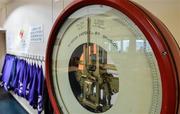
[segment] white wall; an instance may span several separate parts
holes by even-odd
[[[74,0],[54,0],[53,3],[53,7],[52,5],[53,9],[53,20],[55,21],[57,17],[66,6],[72,1]]]
[[[47,41],[52,24],[52,20],[51,1],[47,0],[41,0],[31,1],[33,0],[27,1],[23,1],[19,2],[19,0],[12,2],[6,6],[6,19],[4,23],[3,22],[3,26],[7,31],[7,50],[8,52],[19,53],[29,53],[35,55],[45,55],[45,50]],[[24,47],[27,49],[21,49],[21,42],[19,36],[19,34],[20,30],[24,30],[24,39],[28,40],[29,38],[29,30],[31,26],[35,26],[33,25],[43,25],[44,31],[44,42],[35,43],[33,42],[27,42],[26,46]]]
[[[44,56],[46,47],[47,41],[52,24],[52,1],[50,0],[15,0],[8,4],[2,9],[1,14],[3,15],[0,22],[7,31],[7,51],[8,53],[12,53],[17,55],[26,54],[39,55]],[[19,37],[19,33],[22,28],[24,31],[24,39],[27,41],[29,40],[29,31],[30,27],[36,25],[43,25],[44,31],[44,41],[42,42],[35,42],[37,43],[31,42],[27,42],[27,43],[24,50],[21,46],[21,42],[22,43]],[[12,92],[11,91],[12,94],[27,111],[31,114],[36,114],[38,110],[34,110],[24,98],[19,97]]]
[[[7,4],[1,9],[0,14],[1,18],[0,19],[0,26],[6,29],[7,31],[7,52],[10,53],[18,55],[27,54],[45,56],[45,52],[48,39],[51,28],[53,23],[60,12],[71,0],[60,0],[56,2],[54,1],[56,0],[13,0]],[[29,33],[30,27],[35,25],[43,25],[44,31],[44,41],[42,42],[29,42]],[[33,114],[37,113],[37,110],[35,110],[29,106],[28,102],[24,99],[20,97],[19,97],[12,92],[11,91],[12,94],[19,102],[29,113]],[[23,39],[25,39],[26,43],[26,44],[22,49],[22,43],[20,37],[19,39],[19,34],[20,30],[24,30],[24,35]]]
[[[180,0],[132,0],[138,3],[144,7],[160,19],[168,28],[171,32],[178,43],[180,46]]]
[[[53,22],[62,10],[71,0],[58,0],[60,1],[54,0],[12,0],[12,1],[2,8],[0,12],[0,26],[5,28],[7,31],[7,51],[10,53],[18,54],[18,55],[22,53],[29,53],[29,54],[45,56],[45,51],[48,38]],[[179,44],[180,44],[180,21],[179,23],[180,17],[180,1],[178,0],[132,0],[140,4],[150,11],[164,22],[165,24],[170,30]],[[20,44],[21,46],[21,43],[19,39],[19,32],[22,28],[23,29],[25,34],[24,38],[27,40],[29,39],[28,32],[29,34],[29,28],[34,25],[43,25],[44,31],[44,42],[35,43],[29,42],[27,42],[25,49],[21,49]],[[15,97],[29,112],[30,113],[34,114],[37,112],[31,108],[25,100],[16,96]]]

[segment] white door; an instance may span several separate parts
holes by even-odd
[[[6,44],[5,35],[5,31],[0,31],[0,72],[2,70],[3,62],[4,62],[4,58],[6,51]]]

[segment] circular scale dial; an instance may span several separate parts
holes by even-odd
[[[67,114],[92,114],[96,113],[111,114],[170,114],[165,112],[163,108],[166,101],[163,94],[166,92],[163,80],[162,68],[160,62],[164,55],[165,59],[169,51],[164,51],[159,59],[158,51],[155,51],[156,46],[156,42],[154,43],[136,22],[126,15],[126,13],[106,4],[94,4],[94,1],[93,4],[85,5],[73,11],[64,17],[63,23],[61,23],[59,27],[54,26],[55,32],[53,37],[53,32],[51,33],[53,41],[52,45],[49,44],[52,50],[46,53],[48,54],[46,65],[49,69],[47,75],[51,78],[47,82],[50,95],[51,100],[56,113]],[[70,7],[75,7],[76,3],[75,5]],[[64,13],[68,12],[68,10]],[[84,1],[86,0],[79,0]]]
[[[117,109],[113,111],[125,113],[140,114],[148,113],[151,110],[158,113],[160,112],[159,108],[151,106],[151,104],[159,106],[161,105],[161,83],[157,63],[152,50],[148,42],[142,33],[132,21],[123,14],[108,6],[95,5],[82,8],[68,18],[63,26],[64,28],[60,30],[57,38],[53,56],[53,72],[56,72],[54,80],[54,86],[58,86],[55,93],[59,98],[59,102],[65,101],[62,103],[58,103],[64,107],[73,106],[68,108],[73,112],[79,108],[78,114],[82,114],[90,112],[105,112],[112,107]],[[123,103],[128,103],[131,104],[127,106]],[[87,110],[82,109],[81,105],[87,109]],[[66,102],[71,104],[66,106]],[[100,12],[93,12],[97,10]]]

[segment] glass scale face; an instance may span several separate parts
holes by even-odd
[[[81,8],[68,17],[63,25],[60,29],[53,48],[52,65],[52,71],[53,83],[55,94],[58,104],[61,109],[62,114],[92,114],[96,113],[111,114],[160,114],[162,101],[162,90],[160,73],[155,56],[147,39],[136,25],[124,14],[111,7],[103,5],[92,5]]]

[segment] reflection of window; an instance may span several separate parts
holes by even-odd
[[[144,40],[136,40],[136,51],[143,51],[145,47],[144,44]]]
[[[113,41],[113,44],[115,44],[117,48],[116,47],[117,50],[115,51],[122,52],[128,52],[130,44],[130,40],[120,40],[116,41]],[[113,51],[111,46],[113,45],[108,42],[104,42],[105,45],[109,51]],[[142,44],[144,45],[144,43]],[[143,40],[143,42],[144,42],[144,41]],[[143,47],[144,47],[145,46],[143,46]]]
[[[121,50],[121,41],[115,41],[115,42],[117,46],[117,51],[120,52],[121,52],[122,48]]]
[[[105,46],[108,50],[109,52],[110,50],[110,44],[108,42],[104,42]]]
[[[122,41],[123,43],[122,44],[123,52],[127,52],[129,47],[129,40],[124,40]]]
[[[146,52],[151,52],[152,50],[150,45],[148,41],[146,39],[145,44],[145,48]]]
[[[105,46],[107,47],[108,51],[111,51],[111,44],[108,42],[104,42]]]

